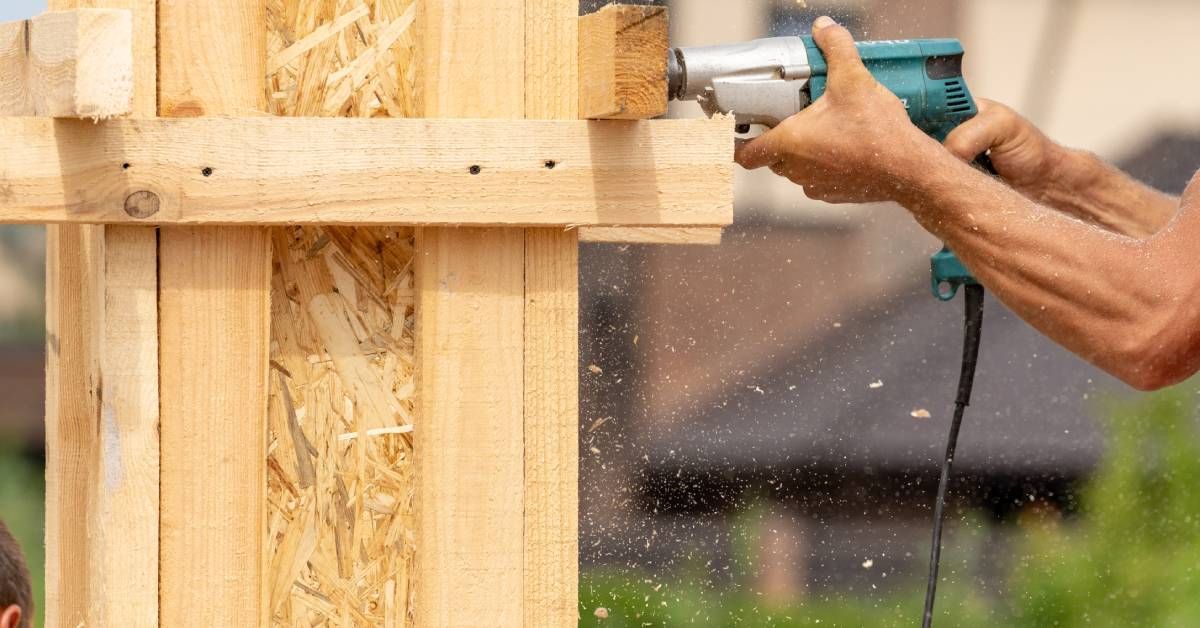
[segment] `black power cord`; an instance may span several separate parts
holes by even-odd
[[[929,571],[922,627],[931,628],[939,568],[947,491],[960,429],[966,408],[970,403],[979,351],[983,316],[984,288],[977,284],[970,284],[965,287],[964,337],[962,361],[954,414],[951,425],[935,503]]]

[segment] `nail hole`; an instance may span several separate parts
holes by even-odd
[[[122,165],[122,169],[125,170],[127,170],[131,168],[131,164],[129,163],[123,163]]]
[[[557,162],[554,160],[548,160],[544,162],[544,164],[547,169],[553,169],[557,166]]]
[[[201,170],[203,177],[209,177],[213,174],[214,170],[212,167],[206,167]]]
[[[470,174],[475,175],[480,174],[482,170],[481,166],[477,165],[472,165],[469,169]]]

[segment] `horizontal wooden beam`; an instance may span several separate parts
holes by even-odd
[[[132,110],[133,94],[133,66],[132,15],[129,10],[105,9],[77,9],[46,12],[30,20],[0,24],[0,92],[0,116],[43,116],[61,118],[105,119],[129,114]]]
[[[728,120],[686,120],[589,122],[566,120],[330,119],[262,118],[116,120],[100,123],[32,118],[0,118],[5,150],[0,153],[0,223],[287,224],[380,224],[534,226],[724,226],[732,222],[733,128]]]
[[[585,227],[580,229],[579,242],[606,243],[667,244],[676,245],[718,245],[722,243],[723,231],[720,227]]]
[[[667,112],[668,94],[667,61],[668,49],[668,12],[666,7],[616,4],[606,6],[594,13],[579,18],[579,56],[580,72],[579,101],[580,117],[591,119],[647,119],[662,116]]]

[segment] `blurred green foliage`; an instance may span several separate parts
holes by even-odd
[[[1082,496],[1084,519],[1074,524],[1033,526],[1028,532],[1013,570],[1011,598],[1016,625],[1034,627],[1119,626],[1200,627],[1200,431],[1197,427],[1197,395],[1187,386],[1170,391],[1148,396],[1118,408],[1109,415],[1109,454]]]
[[[43,471],[41,465],[0,443],[0,519],[4,520],[25,552],[33,580],[33,590],[37,609],[35,625],[43,625],[44,598],[44,510],[43,505],[45,492]]]
[[[1019,523],[1005,591],[981,591],[967,578],[955,579],[945,567],[957,561],[952,554],[976,543],[960,533],[947,543],[936,626],[1010,626],[1014,628],[1049,628],[1154,626],[1166,628],[1200,626],[1200,432],[1197,421],[1195,388],[1185,386],[1116,406],[1108,413],[1109,451],[1081,496],[1081,514],[1076,517],[1023,517]],[[813,595],[783,607],[770,607],[756,591],[748,564],[758,541],[743,523],[756,517],[745,512],[734,526],[732,584],[713,585],[709,568],[701,561],[673,573],[652,575],[622,570],[585,572],[581,583],[580,626],[607,628],[675,627],[912,626],[919,622],[924,583],[913,582],[909,593],[891,596]],[[594,614],[596,608],[605,608],[609,618],[600,621]],[[978,529],[968,520],[959,530]]]

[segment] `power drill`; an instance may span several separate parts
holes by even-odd
[[[668,61],[669,93],[672,100],[696,100],[710,117],[719,114],[734,115],[738,133],[749,133],[751,125],[775,126],[819,99],[827,88],[828,63],[811,36],[766,38],[743,43],[670,50]],[[914,125],[941,142],[952,130],[979,112],[962,75],[963,46],[953,39],[860,42],[856,45],[868,70],[903,102]],[[932,258],[932,291],[937,298],[948,302],[965,285],[965,314],[962,365],[951,425],[934,507],[930,565],[921,627],[932,627],[948,486],[963,415],[970,402],[980,344],[985,290],[947,247]],[[995,174],[985,154],[976,160],[976,165]]]
[[[774,127],[821,97],[827,86],[828,64],[811,36],[784,36],[731,44],[671,49],[668,58],[669,95],[672,100],[697,101],[708,116],[733,114],[739,133],[749,133],[751,125]],[[903,102],[914,125],[941,142],[954,128],[978,114],[977,107],[962,74],[963,46],[955,39],[858,42],[857,46],[866,68]],[[932,291],[939,300],[952,301],[960,286],[977,283],[951,250],[944,248],[932,258]]]

